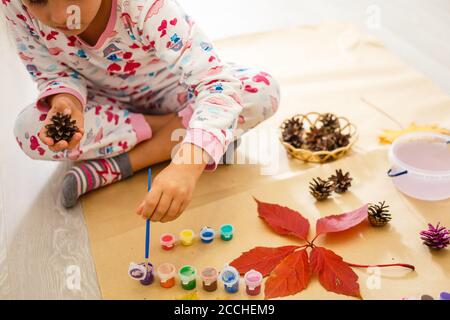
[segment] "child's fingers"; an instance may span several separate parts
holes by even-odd
[[[154,186],[152,190],[147,195],[143,203],[142,215],[144,219],[150,219],[158,205],[159,202],[162,194],[162,191],[156,186]]]
[[[160,200],[156,209],[151,218],[151,219],[154,223],[159,221],[165,216],[169,209],[173,199],[172,195],[166,192],[164,192]]]
[[[44,128],[43,128],[39,131],[38,136],[42,143],[43,143],[48,146],[53,146],[54,144],[54,142],[52,138],[48,137],[46,133],[46,129]]]
[[[162,223],[164,223],[172,221],[179,217],[181,208],[183,203],[179,200],[178,199],[174,199],[167,213],[161,220]]]
[[[49,147],[52,151],[57,152],[67,149],[68,145],[69,144],[65,141],[60,141],[58,142],[52,146]]]
[[[69,144],[68,145],[68,150],[71,150],[76,148],[79,144],[80,143],[83,136],[81,133],[77,132],[73,137]]]

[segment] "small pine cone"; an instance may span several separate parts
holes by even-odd
[[[309,129],[311,130],[306,133],[305,141],[306,147],[307,145],[308,150],[315,151],[323,151],[327,150],[326,147],[326,143],[323,142],[323,139],[326,134],[326,133],[323,128],[312,127]]]
[[[290,144],[294,147],[296,148],[300,148],[303,144],[303,139],[302,137],[304,132],[303,123],[298,119],[294,117],[287,122],[284,127],[282,135],[283,139],[283,141]]]
[[[53,139],[55,143],[61,141],[65,141],[70,142],[74,135],[78,130],[75,120],[71,120],[71,115],[65,115],[61,113],[56,113],[52,118],[52,123],[47,125],[46,126],[47,132],[47,136]]]
[[[385,202],[381,202],[377,205],[373,205],[375,204],[370,205],[368,211],[368,218],[371,225],[375,227],[382,227],[389,223],[392,219],[392,217],[390,213],[389,212],[389,206],[387,206]]]
[[[348,146],[350,143],[351,135],[349,134],[342,134],[342,133],[338,131],[333,134],[333,139],[335,143],[335,149],[336,149]]]
[[[331,196],[332,190],[332,185],[329,181],[325,181],[320,178],[316,178],[318,179],[313,179],[313,182],[310,183],[310,191],[311,195],[319,201],[323,201],[327,199]]]
[[[341,194],[345,193],[352,185],[353,178],[350,177],[350,173],[348,172],[344,174],[341,168],[340,170],[336,170],[336,174],[331,176],[329,179],[333,186],[334,192]]]
[[[321,122],[323,127],[325,131],[329,133],[333,132],[340,131],[341,126],[339,120],[337,116],[331,113],[324,113],[326,114],[322,114],[319,118],[319,122]]]
[[[439,222],[435,228],[432,224],[428,224],[428,230],[425,230],[420,233],[422,239],[425,245],[433,249],[438,250],[446,248],[450,243],[450,230],[442,226],[442,228]]]

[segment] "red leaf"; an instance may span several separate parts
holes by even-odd
[[[345,263],[341,257],[337,255],[332,251],[319,247],[314,247],[311,253],[310,261],[313,274],[318,274],[320,283],[326,290],[340,294],[361,298],[360,290],[358,282],[358,277],[354,271]]]
[[[367,218],[368,212],[368,203],[361,208],[351,212],[339,215],[335,215],[322,218],[317,221],[316,228],[316,234],[318,235],[326,233],[331,233],[343,231],[347,230],[359,224]]]
[[[273,230],[279,234],[284,235],[291,235],[299,238],[303,240],[306,240],[309,230],[310,225],[308,220],[302,216],[299,212],[274,204],[270,204],[261,202],[255,198],[256,203],[257,201],[258,207],[259,217],[263,219]]]
[[[249,251],[244,253],[238,258],[229,264],[234,267],[242,274],[244,274],[249,271],[253,269],[260,272],[265,276],[269,275],[276,266],[287,256],[300,247],[297,246],[284,246],[286,247],[273,248],[261,247],[257,247]]]
[[[296,294],[304,290],[308,286],[310,278],[310,272],[308,256],[306,249],[292,253],[286,257],[273,271],[265,284],[265,299],[271,299],[279,297],[283,297]]]

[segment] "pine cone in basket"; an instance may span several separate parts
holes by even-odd
[[[332,138],[336,147],[334,148],[336,149],[348,146],[350,143],[351,135],[349,134],[343,134],[339,131],[336,132],[332,134]]]
[[[75,120],[71,120],[71,115],[65,115],[61,113],[58,113],[52,117],[52,123],[47,125],[46,124],[47,133],[48,137],[52,138],[56,144],[58,141],[65,141],[70,142],[74,135],[78,130]]]
[[[432,224],[428,224],[428,230],[425,230],[420,233],[422,239],[425,245],[433,249],[438,250],[446,248],[450,243],[450,230],[449,230],[442,226],[441,227],[439,222],[435,228]]]
[[[370,205],[368,211],[368,218],[371,225],[375,227],[380,227],[384,226],[392,220],[392,216],[389,212],[389,206],[383,201],[376,205],[374,204]]]
[[[354,180],[350,177],[350,173],[348,172],[344,174],[341,168],[338,171],[337,169],[335,175],[332,175],[329,179],[333,186],[334,192],[341,194],[345,193],[352,185],[352,180]]]
[[[331,113],[325,113],[320,116],[318,121],[323,124],[322,125],[322,126],[326,132],[330,133],[338,131],[340,131],[341,127],[339,120],[337,116]]]
[[[294,118],[289,119],[285,124],[282,135],[283,139],[283,141],[290,144],[294,147],[297,148],[301,148],[303,144],[303,137],[304,129],[303,124],[299,119],[294,117]]]
[[[317,179],[313,179],[313,180],[310,184],[310,191],[311,195],[319,201],[323,201],[329,198],[330,197],[333,190],[333,186],[332,185],[329,181],[325,181],[318,177]]]

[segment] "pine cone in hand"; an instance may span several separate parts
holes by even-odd
[[[76,125],[76,120],[71,120],[71,117],[72,116],[57,112],[52,118],[52,123],[47,125],[46,124],[47,133],[48,137],[52,138],[56,144],[58,141],[65,141],[70,142],[74,135],[79,129]]]
[[[353,179],[350,177],[350,173],[348,172],[344,174],[341,168],[340,170],[336,170],[336,174],[331,176],[329,179],[333,186],[334,191],[339,194],[342,194],[346,192],[351,187],[352,183],[351,183]]]
[[[428,224],[428,230],[423,230],[425,231],[420,232],[421,238],[426,246],[430,247],[430,248],[438,250],[446,248],[450,243],[450,231],[446,228],[442,226],[442,228],[439,222],[435,228],[432,224]]]
[[[392,220],[392,216],[389,212],[389,207],[385,202],[381,202],[377,205],[373,204],[369,206],[368,214],[368,218],[371,225],[375,227],[382,227],[384,226]]]
[[[328,181],[325,181],[320,178],[316,178],[318,179],[313,179],[313,182],[310,183],[310,191],[311,195],[319,201],[323,201],[329,198],[330,197],[333,190],[332,184]]]

